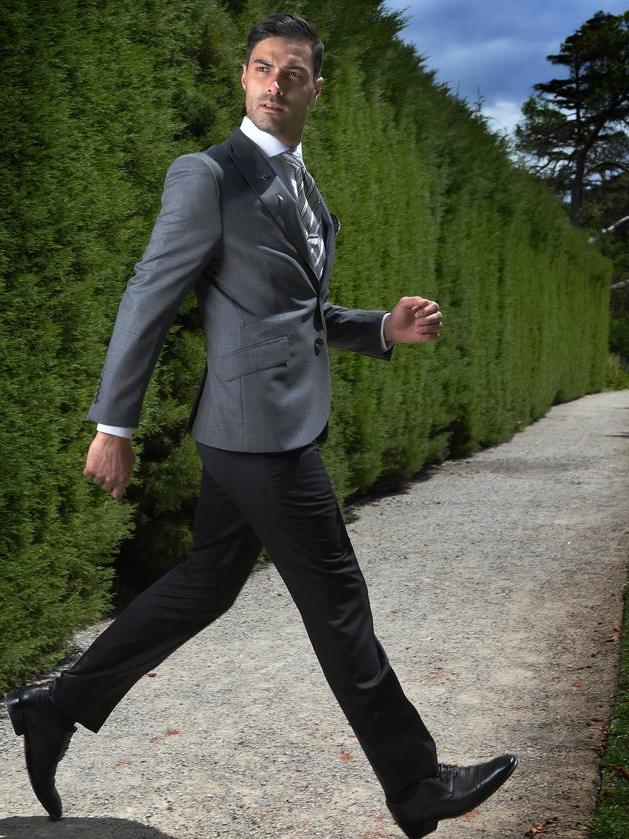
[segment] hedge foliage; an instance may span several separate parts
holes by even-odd
[[[157,575],[185,555],[200,473],[194,446],[181,432],[203,368],[203,336],[191,297],[170,332],[148,394],[136,444],[138,465],[125,502],[114,502],[84,480],[81,470],[94,426],[84,422],[122,291],[146,244],[159,206],[164,175],[173,157],[223,140],[239,123],[243,110],[238,70],[249,25],[281,5],[203,0],[6,0],[1,12],[2,63],[0,85],[6,130],[0,136],[2,202],[0,206],[0,395],[1,417],[0,558],[0,683],[9,684],[51,664],[61,653],[71,630],[102,615],[111,605],[112,562],[118,557],[128,579]],[[490,132],[481,116],[437,82],[414,50],[397,37],[403,22],[379,0],[353,0],[342,4],[293,2],[292,8],[316,23],[326,44],[324,95],[313,109],[304,139],[305,157],[330,207],[342,220],[331,300],[347,306],[391,307],[402,294],[421,294],[439,300],[445,315],[441,341],[437,345],[396,348],[391,365],[343,353],[333,353],[334,398],[331,431],[324,452],[339,498],[414,474],[425,463],[502,442],[557,402],[602,389],[605,374],[610,266],[568,222],[562,208],[543,186],[510,162],[506,140]]]

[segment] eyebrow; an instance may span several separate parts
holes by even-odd
[[[282,69],[296,69],[308,72],[307,68],[301,64],[286,64]],[[272,67],[272,63],[260,58],[254,59],[254,64],[260,64],[268,67]]]

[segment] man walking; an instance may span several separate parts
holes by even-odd
[[[404,693],[374,632],[367,590],[318,449],[327,431],[330,402],[328,345],[389,361],[395,342],[418,343],[436,340],[443,321],[437,303],[417,296],[402,297],[390,311],[347,309],[327,301],[338,221],[330,214],[302,159],[301,139],[308,111],[321,93],[323,45],[309,22],[290,14],[277,14],[257,24],[250,32],[242,79],[247,115],[230,139],[205,151],[179,156],[168,169],[159,213],[148,246],[123,295],[100,381],[88,418],[99,423],[83,471],[116,499],[122,496],[132,473],[133,455],[129,438],[138,421],[145,391],[168,329],[189,289],[196,291],[207,337],[207,367],[190,423],[203,468],[189,556],[138,596],[77,661],[50,685],[25,687],[6,696],[15,733],[24,735],[28,772],[35,794],[53,819],[61,818],[61,802],[55,786],[55,771],[78,722],[96,733],[133,683],[232,606],[264,545],[296,603],[325,676],[383,788],[391,814],[408,837],[422,837],[436,829],[439,820],[464,814],[495,792],[517,766],[517,757],[508,754],[467,768],[438,763],[434,741]]]

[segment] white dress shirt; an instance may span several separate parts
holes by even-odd
[[[297,186],[294,173],[290,166],[284,163],[279,156],[285,151],[289,151],[303,160],[302,147],[301,141],[295,149],[286,145],[276,137],[258,128],[246,115],[241,122],[240,130],[259,147],[262,152],[268,159],[269,164],[291,192],[297,198]],[[131,438],[134,428],[120,427],[97,423],[97,430],[111,435]],[[383,351],[389,349],[392,344],[387,344],[384,335],[384,323],[391,313],[387,312],[383,317],[381,324],[381,340]]]

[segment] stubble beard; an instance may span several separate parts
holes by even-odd
[[[276,137],[286,126],[278,124],[277,120],[272,113],[268,113],[259,107],[264,102],[274,103],[267,99],[262,99],[257,101],[247,109],[247,115],[257,128]]]
[[[296,132],[295,114],[285,110],[278,112],[275,118],[272,113],[266,112],[259,106],[264,102],[271,104],[276,104],[275,100],[265,97],[257,99],[251,104],[246,104],[247,115],[257,128],[270,134],[283,142],[287,142],[287,137],[292,138],[288,145],[295,145],[300,141],[305,122],[305,117],[300,129]],[[285,107],[282,102],[277,102],[281,107]],[[299,135],[297,142],[294,141],[297,134]]]
[[[253,110],[247,114],[257,128],[274,136],[277,134],[277,129],[270,114],[259,113],[259,111]]]

